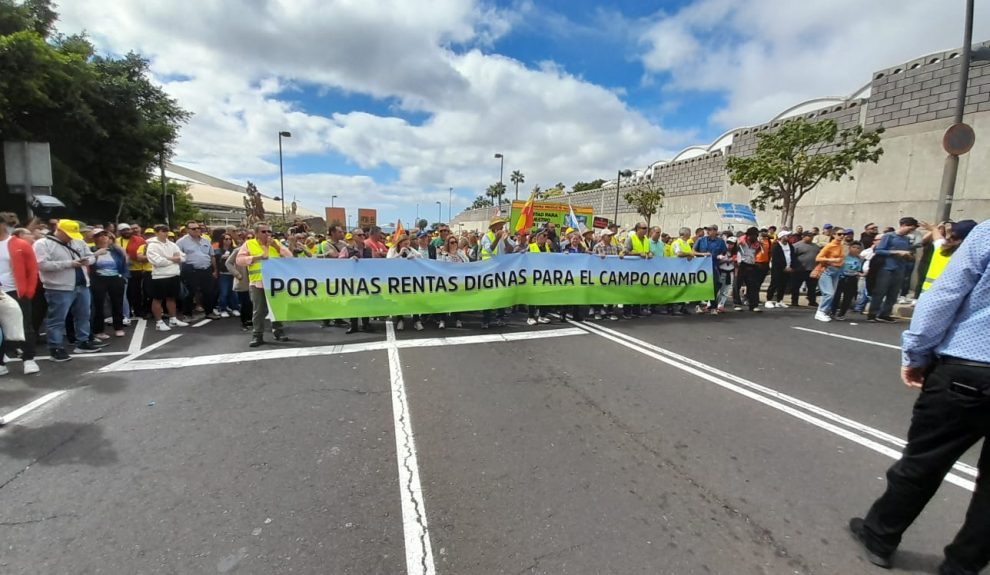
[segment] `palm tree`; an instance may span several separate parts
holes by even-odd
[[[518,192],[519,184],[524,183],[525,179],[524,174],[517,170],[516,170],[511,173],[510,177],[510,181],[515,185],[515,200],[518,200]]]

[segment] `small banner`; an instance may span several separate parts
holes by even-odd
[[[474,311],[504,308],[516,305],[663,304],[711,300],[714,296],[711,259],[657,258],[652,259],[605,257],[577,254],[544,254],[526,253],[493,258],[484,262],[452,263],[421,259],[412,260],[394,259],[332,260],[280,258],[263,261],[262,270],[269,307],[276,321],[295,321]]]

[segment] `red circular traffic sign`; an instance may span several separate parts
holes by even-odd
[[[975,133],[972,127],[964,123],[958,123],[949,127],[946,131],[943,137],[943,147],[946,152],[952,155],[957,156],[963,155],[971,150],[975,142]]]

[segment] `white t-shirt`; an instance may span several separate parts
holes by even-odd
[[[17,287],[12,268],[12,264],[9,249],[10,236],[8,238],[0,242],[0,290],[7,292],[16,291]]]

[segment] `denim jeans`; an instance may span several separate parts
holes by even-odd
[[[831,268],[825,270],[819,278],[818,285],[822,295],[821,301],[819,303],[818,312],[830,315],[833,310],[837,288],[837,284],[840,277],[841,271],[830,271],[836,268]]]
[[[239,302],[237,297],[233,290],[233,275],[227,274],[220,274],[218,282],[219,290],[219,299],[216,307],[222,311],[230,311],[239,309]]]
[[[90,322],[91,302],[90,289],[86,286],[76,286],[74,290],[46,290],[45,295],[48,306],[46,322],[47,328],[47,338],[49,349],[51,350],[64,348],[66,318],[71,312],[73,319],[76,341],[80,343],[90,341]]]

